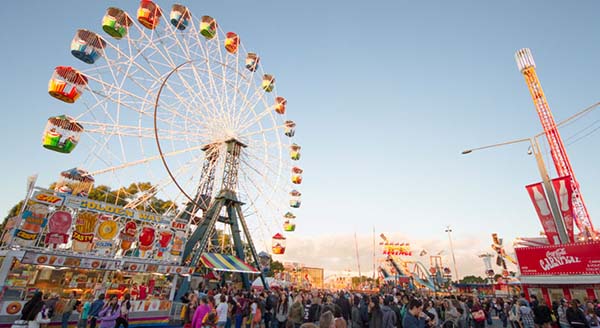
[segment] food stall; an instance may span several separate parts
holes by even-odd
[[[519,279],[527,298],[535,294],[538,298],[543,297],[548,304],[563,298],[570,300],[577,299],[582,302],[586,300],[600,299],[600,241],[593,241],[564,244],[529,247],[519,247],[515,248],[520,271]]]
[[[23,209],[17,216],[8,219],[2,237],[2,245],[0,249],[0,328],[8,327],[17,319],[24,304],[34,291],[39,290],[48,296],[53,295],[66,299],[73,290],[81,301],[102,294],[121,296],[129,292],[132,296],[132,310],[129,323],[134,327],[168,323],[171,306],[178,277],[191,275],[195,269],[181,265],[181,256],[188,233],[188,225],[175,219],[143,211],[89,199],[86,192],[80,188],[76,195],[73,191],[83,183],[90,183],[89,179],[78,180],[77,175],[86,176],[75,169],[53,190],[33,187]],[[72,315],[70,325],[76,327],[77,315]]]

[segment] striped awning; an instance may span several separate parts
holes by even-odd
[[[236,257],[232,255],[223,254],[215,253],[203,253],[201,257],[201,261],[205,266],[218,271],[236,272],[249,273],[259,273],[260,271]]]

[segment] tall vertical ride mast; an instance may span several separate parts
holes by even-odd
[[[525,79],[541,122],[551,150],[551,154],[557,173],[559,177],[570,176],[573,191],[572,202],[575,223],[579,230],[584,236],[591,237],[595,236],[595,232],[581,193],[566,151],[555,122],[535,70],[535,64],[530,49],[524,48],[517,51],[515,55],[518,67]]]

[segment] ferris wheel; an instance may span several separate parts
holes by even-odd
[[[143,0],[133,16],[122,9],[111,7],[103,15],[99,13],[98,31],[80,29],[75,32],[70,47],[74,65],[56,67],[49,82],[48,93],[65,105],[53,107],[62,111],[48,120],[42,142],[45,148],[72,156],[65,160],[71,166],[76,164],[94,177],[97,185],[124,186],[131,183],[149,181],[154,186],[132,199],[124,195],[128,207],[142,208],[147,211],[186,218],[193,225],[199,224],[202,214],[223,189],[232,190],[240,201],[251,232],[259,246],[271,248],[272,234],[295,231],[294,210],[300,206],[301,194],[297,189],[302,180],[302,170],[297,163],[300,158],[300,146],[292,142],[296,126],[295,122],[286,118],[287,100],[278,94],[274,74],[264,71],[259,55],[241,42],[243,35],[221,29],[214,17],[193,15],[184,5],[175,4],[168,10],[151,1]],[[172,201],[159,208],[147,201],[153,197]],[[276,248],[273,252],[282,254],[286,249]]]

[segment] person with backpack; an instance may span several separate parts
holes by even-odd
[[[115,328],[119,328],[122,324],[124,328],[128,328],[128,319],[131,308],[131,296],[129,293],[125,293],[123,297],[123,301],[121,302],[120,309],[120,315],[116,320]]]
[[[109,300],[103,307],[99,313],[97,318],[101,320],[99,327],[102,328],[114,328],[116,323],[117,318],[121,315],[120,308],[118,303],[117,296],[112,295]]]

